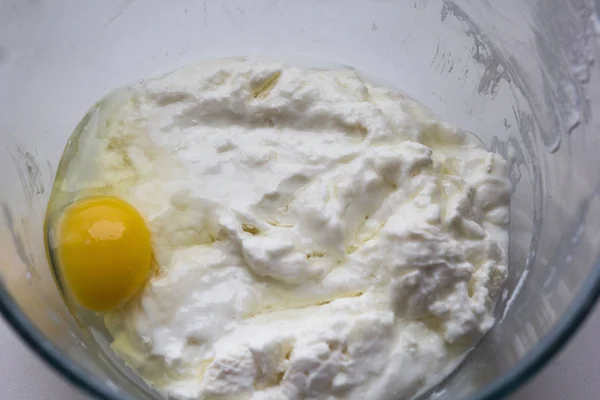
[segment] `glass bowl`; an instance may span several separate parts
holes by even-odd
[[[421,398],[486,399],[502,397],[533,375],[571,336],[593,306],[600,289],[600,185],[596,155],[600,152],[600,79],[597,58],[599,27],[595,2],[587,0],[505,0],[499,3],[481,0],[256,0],[251,2],[240,0],[110,0],[98,1],[60,0],[1,0],[0,5],[0,225],[0,311],[17,332],[44,360],[84,391],[111,400],[153,398],[157,395],[102,348],[106,345],[96,331],[79,326],[63,302],[47,262],[43,225],[46,204],[64,144],[90,106],[112,89],[200,59],[245,55],[308,62],[315,59],[354,67],[418,100],[445,120],[477,135],[487,147],[509,159],[513,190],[510,247],[510,276],[496,311],[497,323],[455,372]]]

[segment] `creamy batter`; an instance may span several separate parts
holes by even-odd
[[[123,91],[101,134],[92,140],[99,148],[93,183],[127,200],[144,216],[152,235],[156,272],[140,295],[125,307],[106,314],[105,324],[114,337],[113,349],[145,380],[173,399],[407,399],[436,382],[494,323],[493,305],[507,274],[507,234],[510,188],[504,159],[481,148],[471,137],[431,116],[413,101],[392,90],[371,85],[350,70],[328,71],[302,69],[280,64],[231,59],[193,65]]]

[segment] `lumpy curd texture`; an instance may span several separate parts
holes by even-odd
[[[371,85],[350,70],[328,71],[301,69],[282,64],[233,59],[193,65],[125,90],[93,142],[99,144],[94,184],[128,201],[143,215],[151,232],[157,271],[137,299],[105,316],[105,324],[114,337],[113,349],[143,378],[172,399],[405,399],[436,382],[494,323],[493,306],[507,272],[507,231],[510,189],[505,161],[481,148],[471,137],[431,116],[413,101],[392,90]]]

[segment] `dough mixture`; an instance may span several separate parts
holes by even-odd
[[[195,64],[115,93],[103,131],[92,140],[99,148],[94,167],[94,188],[104,188],[133,205],[145,219],[152,238],[155,272],[139,295],[124,307],[106,313],[105,324],[114,337],[113,349],[133,370],[161,392],[174,399],[407,399],[438,381],[494,323],[493,306],[507,275],[507,258],[510,187],[505,160],[487,151],[472,137],[432,116],[414,101],[393,90],[372,85],[350,70],[309,70],[276,63],[233,59]]]

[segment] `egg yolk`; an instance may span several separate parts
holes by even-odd
[[[58,240],[57,253],[63,278],[67,288],[80,305],[94,311],[107,311],[124,303],[140,290],[148,277],[151,266],[152,252],[150,233],[142,217],[136,209],[128,203],[120,199],[112,197],[90,197],[76,202],[66,207],[58,225]]]

